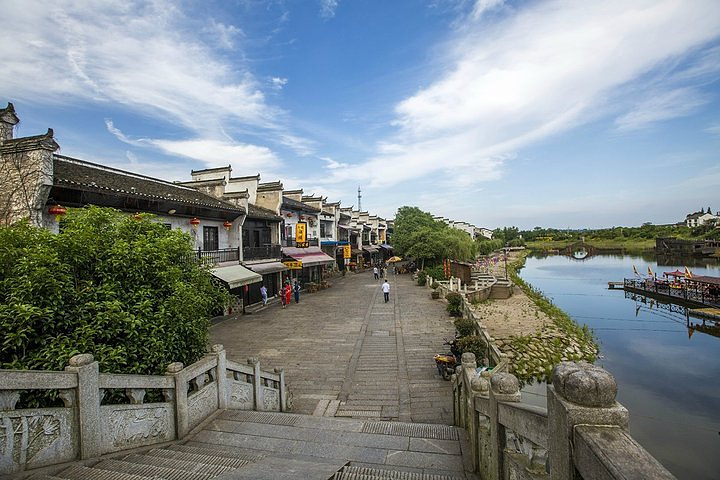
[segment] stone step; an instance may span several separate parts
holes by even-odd
[[[178,460],[190,462],[195,462],[207,465],[216,465],[231,468],[238,468],[250,463],[250,460],[235,458],[229,458],[216,452],[212,455],[195,453],[166,449],[153,449],[145,454],[149,456],[159,457],[171,460]]]
[[[148,480],[147,476],[138,475],[120,472],[111,471],[78,465],[74,465],[57,474],[61,479],[76,480]]]
[[[219,475],[227,471],[233,470],[237,467],[207,464],[200,461],[196,462],[195,461],[181,460],[177,458],[166,458],[154,455],[132,454],[125,456],[122,460],[128,462],[139,464],[182,470],[188,472],[214,476]]]
[[[43,474],[41,475],[34,475],[30,477],[29,476],[29,480],[63,480],[63,478],[61,477],[56,476],[52,475]]]
[[[248,454],[243,452],[240,448],[228,446],[217,446],[208,447],[196,445],[172,445],[167,448],[167,450],[174,451],[220,457],[237,460],[243,460],[251,462],[257,461],[263,458],[265,455],[257,454]]]
[[[421,473],[408,471],[399,469],[353,466],[346,466],[332,477],[333,480],[383,480],[387,479],[394,480],[464,480],[464,477],[454,475]]]
[[[119,472],[129,474],[166,480],[211,480],[215,475],[204,474],[189,472],[180,469],[163,467],[136,463],[120,460],[108,459],[101,461],[93,466],[94,469],[100,469],[112,472]]]

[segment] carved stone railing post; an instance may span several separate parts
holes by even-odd
[[[218,396],[218,409],[227,409],[228,390],[227,367],[226,353],[223,345],[219,344],[212,345],[211,353],[216,356],[217,360],[216,377]]]
[[[98,362],[96,362],[91,354],[82,354],[71,357],[65,371],[76,373],[78,380],[77,396],[76,401],[81,460],[94,457],[101,453],[100,420],[99,369]]]
[[[459,406],[460,410],[460,424],[463,428],[470,429],[474,417],[473,398],[473,394],[470,387],[470,383],[475,373],[477,366],[475,355],[470,352],[464,352],[461,357],[461,369],[459,373],[462,377],[463,388]]]
[[[273,371],[279,375],[280,404],[280,411],[285,412],[289,410],[288,399],[288,395],[287,388],[285,384],[285,374],[283,369],[279,368],[275,368]]]
[[[248,358],[247,363],[253,367],[253,371],[254,399],[254,409],[257,411],[261,411],[264,407],[262,383],[260,364],[259,359],[255,358]]]
[[[514,375],[503,372],[493,374],[490,378],[489,412],[490,422],[490,450],[491,454],[490,463],[490,468],[491,478],[498,479],[503,479],[503,472],[504,450],[507,442],[506,438],[505,429],[499,422],[498,405],[499,402],[519,402],[521,398],[518,379]]]
[[[174,377],[175,386],[174,391],[174,404],[176,420],[176,439],[182,439],[189,431],[188,405],[187,396],[187,381],[181,373],[184,367],[181,362],[175,362],[168,365],[165,374]]]
[[[473,400],[471,407],[471,413],[473,416],[473,431],[472,436],[468,435],[471,446],[473,471],[478,472],[481,470],[481,460],[484,456],[483,447],[483,439],[488,438],[490,429],[490,418],[478,412],[475,407],[475,398],[482,399],[489,399],[490,379],[491,373],[486,370],[475,374],[472,378],[470,386]]]
[[[547,386],[548,424],[548,446],[550,461],[550,480],[573,480],[577,476],[573,458],[573,430],[578,425],[595,425],[616,426],[627,428],[629,415],[627,410],[615,401],[617,386],[615,379],[609,372],[586,362],[562,362],[554,368],[552,378],[552,385]]]

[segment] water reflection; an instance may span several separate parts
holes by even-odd
[[[682,269],[687,266],[697,275],[720,276],[720,266],[717,260],[692,258],[656,259],[654,255],[612,255],[593,255],[581,262],[565,256],[536,256],[528,259],[520,276],[541,291],[579,323],[590,326],[600,346],[600,357],[596,363],[614,373],[619,385],[618,400],[630,410],[632,435],[679,478],[700,479],[717,479],[720,471],[720,369],[720,341],[717,323],[696,316],[685,308],[637,295],[628,297],[622,290],[607,290],[608,282],[633,276],[633,264],[643,273],[649,265],[654,271]],[[544,385],[537,385],[530,396],[540,401],[544,393]]]

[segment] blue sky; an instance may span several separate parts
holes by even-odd
[[[21,119],[18,135],[35,135],[52,126],[64,154],[170,180],[189,180],[190,170],[232,164],[234,176],[261,174],[262,181],[282,180],[284,185],[357,207],[357,186],[363,189],[362,208],[390,219],[399,205],[415,205],[434,214],[493,228],[500,226],[576,228],[675,222],[702,207],[720,210],[720,3],[716,0],[531,1],[475,0],[391,1],[331,0],[137,1],[91,0],[61,1],[4,0],[2,18],[0,102],[13,101]]]

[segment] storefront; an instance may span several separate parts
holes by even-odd
[[[218,267],[211,270],[212,275],[221,280],[236,299],[235,303],[227,308],[224,314],[231,314],[236,312],[249,304],[249,295],[250,285],[256,284],[258,289],[263,279],[261,275],[239,264],[227,266]]]
[[[312,282],[317,283],[323,280],[323,275],[326,269],[330,269],[335,262],[334,258],[326,254],[318,247],[299,248],[295,247],[282,247],[283,254],[294,268],[290,270],[290,276],[293,281],[297,280],[302,284]],[[298,264],[292,262],[300,262]]]
[[[261,301],[262,297],[260,293],[260,288],[263,284],[267,289],[268,298],[271,298],[279,293],[282,285],[283,273],[287,271],[288,267],[283,263],[276,261],[267,262],[246,263],[246,267],[262,276],[262,282],[251,284],[249,288],[249,304],[253,304]]]

